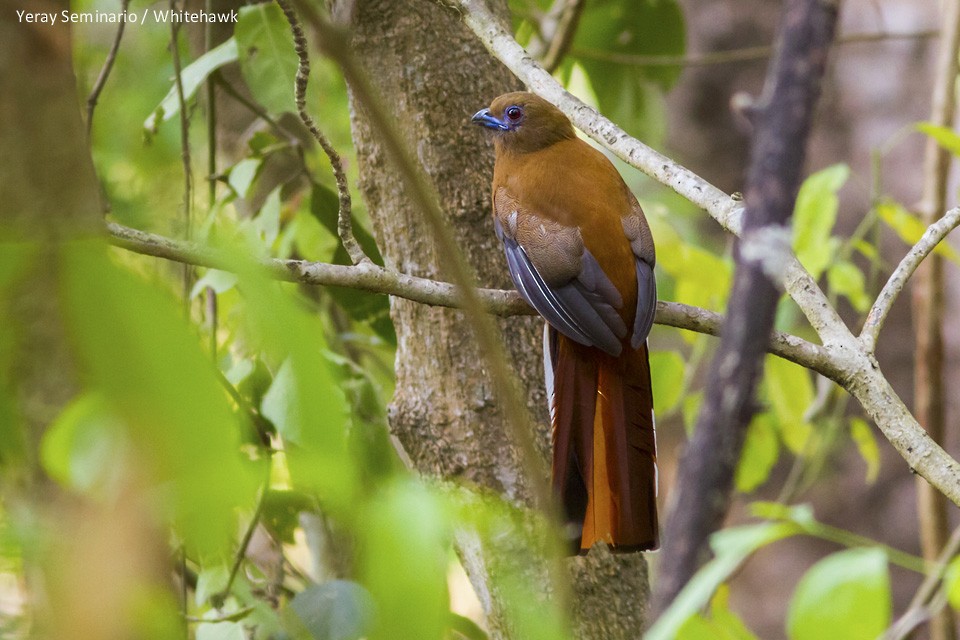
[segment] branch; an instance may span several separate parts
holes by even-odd
[[[960,225],[960,208],[955,208],[950,210],[936,222],[929,226],[921,238],[901,261],[888,280],[868,314],[859,338],[867,352],[874,352],[878,335],[892,306],[914,272],[921,263],[951,231]]]
[[[558,0],[548,16],[553,23],[550,31],[542,60],[542,65],[548,72],[553,73],[562,61],[572,43],[580,17],[585,5],[585,0]],[[542,31],[547,35],[547,30]]]
[[[489,10],[483,0],[437,0],[458,11],[467,25],[494,56],[502,62],[534,92],[560,108],[578,128],[623,160],[674,191],[705,211],[728,231],[739,236],[742,222],[742,204],[691,171],[630,136],[617,125],[568,92],[525,51]],[[783,284],[820,337],[825,346],[842,342],[848,330],[817,284],[792,254],[788,252],[783,261]]]
[[[427,305],[451,308],[463,308],[456,285],[400,273],[371,263],[350,266],[298,260],[262,259],[258,263],[275,279],[312,285],[349,287],[370,292],[395,296]],[[209,268],[231,270],[236,264],[228,252],[191,242],[181,241],[133,229],[114,223],[107,223],[110,242],[131,252]],[[824,347],[787,333],[774,331],[768,346],[768,352],[836,380],[842,379],[844,371]],[[719,336],[724,316],[708,310],[676,302],[658,301],[655,320],[657,324],[714,336]],[[498,316],[535,315],[535,311],[513,290],[479,288],[477,292],[484,312]]]
[[[88,139],[91,134],[94,110],[95,110],[101,92],[112,70],[117,55],[124,31],[126,20],[120,20],[117,29],[113,42],[102,67],[87,99],[86,106],[86,124]],[[121,0],[121,13],[126,13],[129,6],[130,0]]]
[[[762,371],[764,346],[772,329],[778,300],[777,279],[785,274],[784,257],[790,255],[789,225],[800,183],[807,142],[837,18],[837,7],[818,0],[789,0],[784,8],[779,34],[781,47],[769,70],[764,102],[756,112],[756,130],[751,147],[751,160],[746,184],[743,235],[736,252],[736,269],[720,346],[712,361],[704,401],[693,434],[680,461],[684,472],[678,476],[674,508],[665,526],[663,551],[651,605],[654,618],[664,611],[693,576],[708,555],[708,537],[721,526],[731,500],[734,472],[741,453],[747,426],[756,410],[755,388]]]
[[[298,59],[298,68],[295,83],[295,100],[299,117],[326,154],[331,164],[337,186],[339,206],[338,217],[338,235],[353,264],[370,262],[353,233],[352,226],[352,203],[347,180],[340,156],[326,137],[318,128],[306,108],[306,91],[310,68],[306,39],[295,12],[287,0],[276,0],[291,27]]]

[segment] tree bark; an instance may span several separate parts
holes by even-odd
[[[480,131],[470,125],[469,117],[501,93],[519,88],[519,84],[458,21],[456,14],[424,0],[358,0],[335,4],[334,19],[353,30],[352,46],[385,104],[390,105],[409,148],[414,149],[422,171],[437,193],[458,239],[457,245],[475,270],[482,286],[509,287],[505,262],[490,219],[490,185],[493,163],[493,150]],[[390,429],[414,468],[421,473],[490,489],[514,502],[529,506],[531,494],[526,474],[507,438],[508,431],[488,374],[477,365],[483,361],[463,313],[391,298],[391,314],[398,336],[396,393],[389,410]],[[352,123],[360,170],[360,185],[385,262],[403,273],[449,281],[439,269],[441,251],[422,216],[404,195],[401,178],[375,136],[361,106],[352,101]],[[621,556],[598,553],[568,561],[573,584],[572,622],[578,638],[635,638],[642,627],[647,588],[646,563],[641,555]],[[536,421],[540,453],[546,458],[550,447],[540,348],[542,320],[516,317],[498,320],[503,339]],[[505,617],[496,582],[499,563],[507,561],[508,551],[460,540],[460,555],[482,602],[493,638],[519,638]],[[541,575],[542,597],[551,597],[543,558],[529,558],[528,576]],[[498,2],[499,15],[506,16],[506,2]]]

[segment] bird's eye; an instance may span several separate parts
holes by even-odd
[[[504,113],[507,119],[511,122],[518,122],[523,116],[523,109],[519,106],[514,105],[507,108]]]

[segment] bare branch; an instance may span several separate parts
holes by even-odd
[[[290,25],[298,58],[298,67],[295,84],[295,99],[299,117],[328,157],[336,180],[339,204],[338,221],[338,235],[353,264],[370,261],[353,234],[352,225],[352,203],[347,180],[340,156],[326,137],[318,128],[306,108],[306,92],[310,68],[305,35],[293,8],[286,0],[276,0]]]
[[[955,208],[950,210],[936,222],[928,227],[925,233],[901,261],[888,280],[868,314],[859,339],[867,351],[872,353],[875,349],[877,337],[893,304],[911,276],[920,264],[950,232],[960,224],[960,208]]]
[[[121,42],[126,22],[125,20],[119,20],[115,36],[103,65],[87,99],[86,106],[86,125],[88,138],[91,134],[94,111],[97,105],[100,94],[112,70]],[[130,0],[121,0],[121,13],[126,14]]]
[[[572,43],[574,35],[585,5],[585,0],[557,0],[553,9],[548,17],[552,22],[552,27],[548,35],[545,29],[543,34],[548,36],[548,42],[542,60],[543,67],[551,74],[559,66]]]
[[[400,273],[371,263],[353,266],[295,260],[263,259],[258,262],[273,278],[312,285],[349,287],[370,292],[391,295],[428,305],[452,308],[462,308],[456,285]],[[112,243],[132,252],[205,267],[229,270],[236,264],[227,252],[195,243],[176,240],[109,222],[107,228]],[[787,333],[774,331],[771,337],[769,352],[838,381],[844,373],[824,347]],[[657,324],[715,336],[719,335],[724,316],[708,310],[676,302],[658,301],[655,320]],[[504,290],[479,288],[477,293],[484,311],[497,316],[532,315],[536,313],[514,290]]]

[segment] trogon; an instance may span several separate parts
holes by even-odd
[[[544,336],[545,373],[553,434],[552,486],[562,503],[574,551],[585,552],[601,540],[617,551],[650,550],[658,547],[656,447],[653,402],[647,342],[656,307],[655,252],[651,232],[640,205],[607,156],[577,137],[570,120],[556,107],[532,93],[516,92],[499,96],[471,119],[491,132],[496,154],[492,191],[494,228],[503,245],[510,275],[521,296],[547,321]]]

